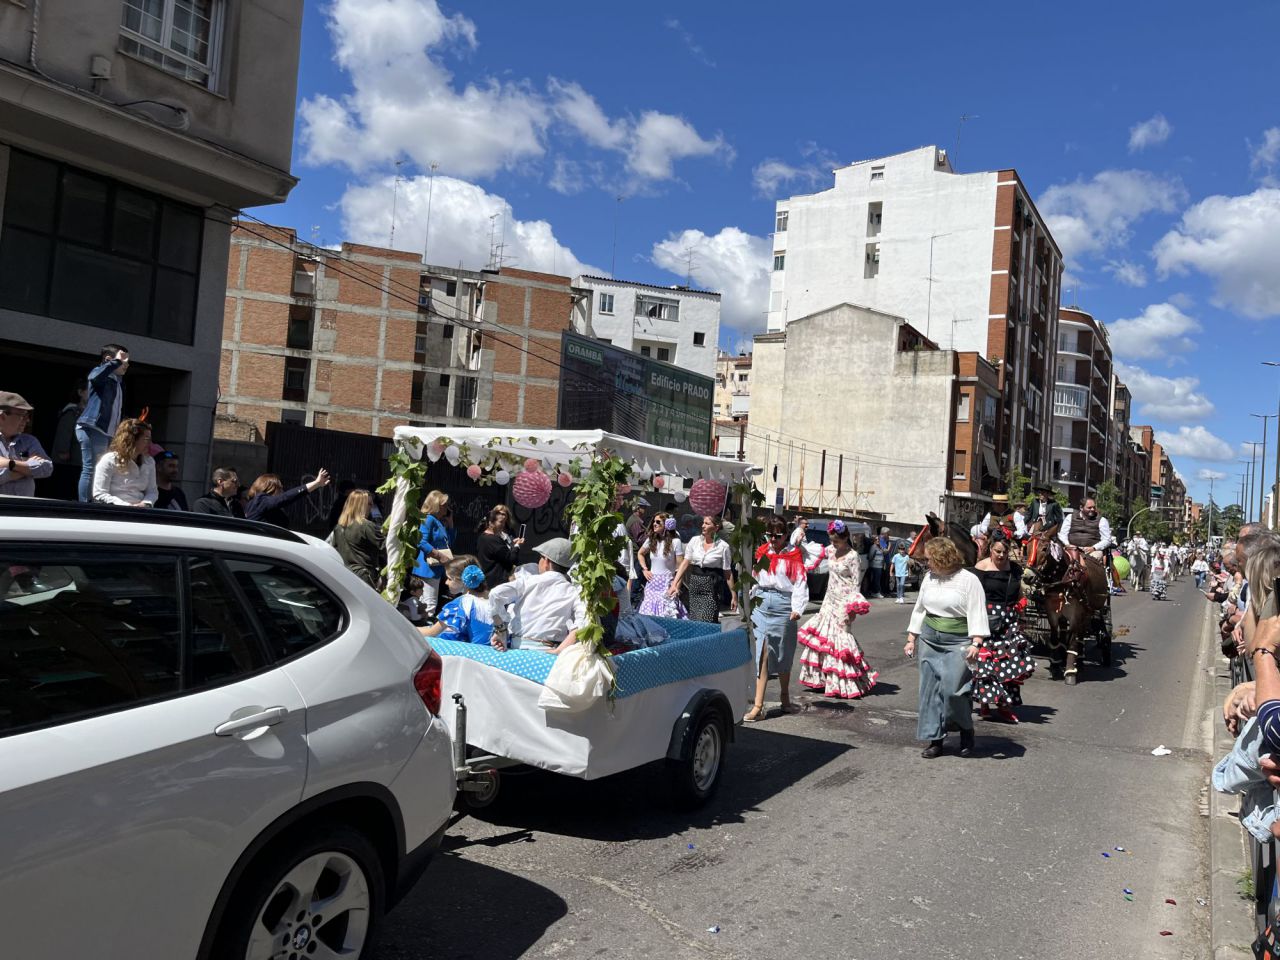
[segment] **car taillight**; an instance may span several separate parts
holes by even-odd
[[[416,691],[429,712],[436,716],[440,714],[442,691],[441,687],[443,664],[442,657],[432,648],[425,661],[413,676],[413,683]]]

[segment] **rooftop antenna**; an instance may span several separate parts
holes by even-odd
[[[685,263],[686,269],[685,273],[686,277],[685,287],[692,287],[692,267],[696,254],[695,250],[692,246],[684,248],[681,252],[681,258]]]
[[[611,259],[610,277],[616,276],[616,257],[618,224],[621,204],[624,198],[621,194],[615,197],[615,213],[613,235],[613,245]]]
[[[959,172],[957,163],[958,153],[964,123],[971,120],[980,119],[979,115],[962,114],[959,118],[955,145],[952,152],[951,165],[954,172]]]
[[[393,203],[391,215],[391,222],[388,246],[389,249],[393,249],[396,223],[396,215],[398,196],[398,185],[406,179],[400,175],[400,170],[404,162],[403,158],[395,161],[396,174],[393,181]]]
[[[429,263],[429,246],[434,179],[435,173],[439,166],[438,162],[433,161],[430,165],[428,204],[426,219],[423,259],[424,266]]]

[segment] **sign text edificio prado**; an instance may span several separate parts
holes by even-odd
[[[704,400],[710,399],[711,395],[710,387],[685,380],[677,380],[660,371],[652,371],[650,377],[650,387],[666,390],[695,399]]]

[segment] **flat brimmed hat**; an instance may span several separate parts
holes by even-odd
[[[1055,489],[1051,484],[1045,483],[1040,483],[1033,486],[1033,492],[1038,493],[1047,493],[1051,495],[1055,494]]]
[[[0,391],[0,408],[5,408],[30,411],[34,409],[23,397],[16,393],[12,392]]]
[[[573,560],[572,547],[569,540],[561,537],[548,540],[533,548],[535,553],[539,554],[558,566],[566,568],[572,566]]]
[[[998,504],[1007,504],[1009,500],[1008,494],[1003,494],[997,493],[992,496],[993,503]]]

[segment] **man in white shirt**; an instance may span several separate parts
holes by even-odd
[[[0,495],[35,497],[35,480],[51,476],[54,464],[35,437],[23,432],[33,409],[19,394],[0,390]]]
[[[493,607],[494,636],[491,642],[496,649],[531,649],[549,652],[563,642],[571,630],[586,625],[586,608],[581,596],[581,587],[570,579],[568,571],[573,561],[571,544],[566,538],[553,538],[534,548],[539,555],[538,574],[500,585],[490,591],[489,598]]]

